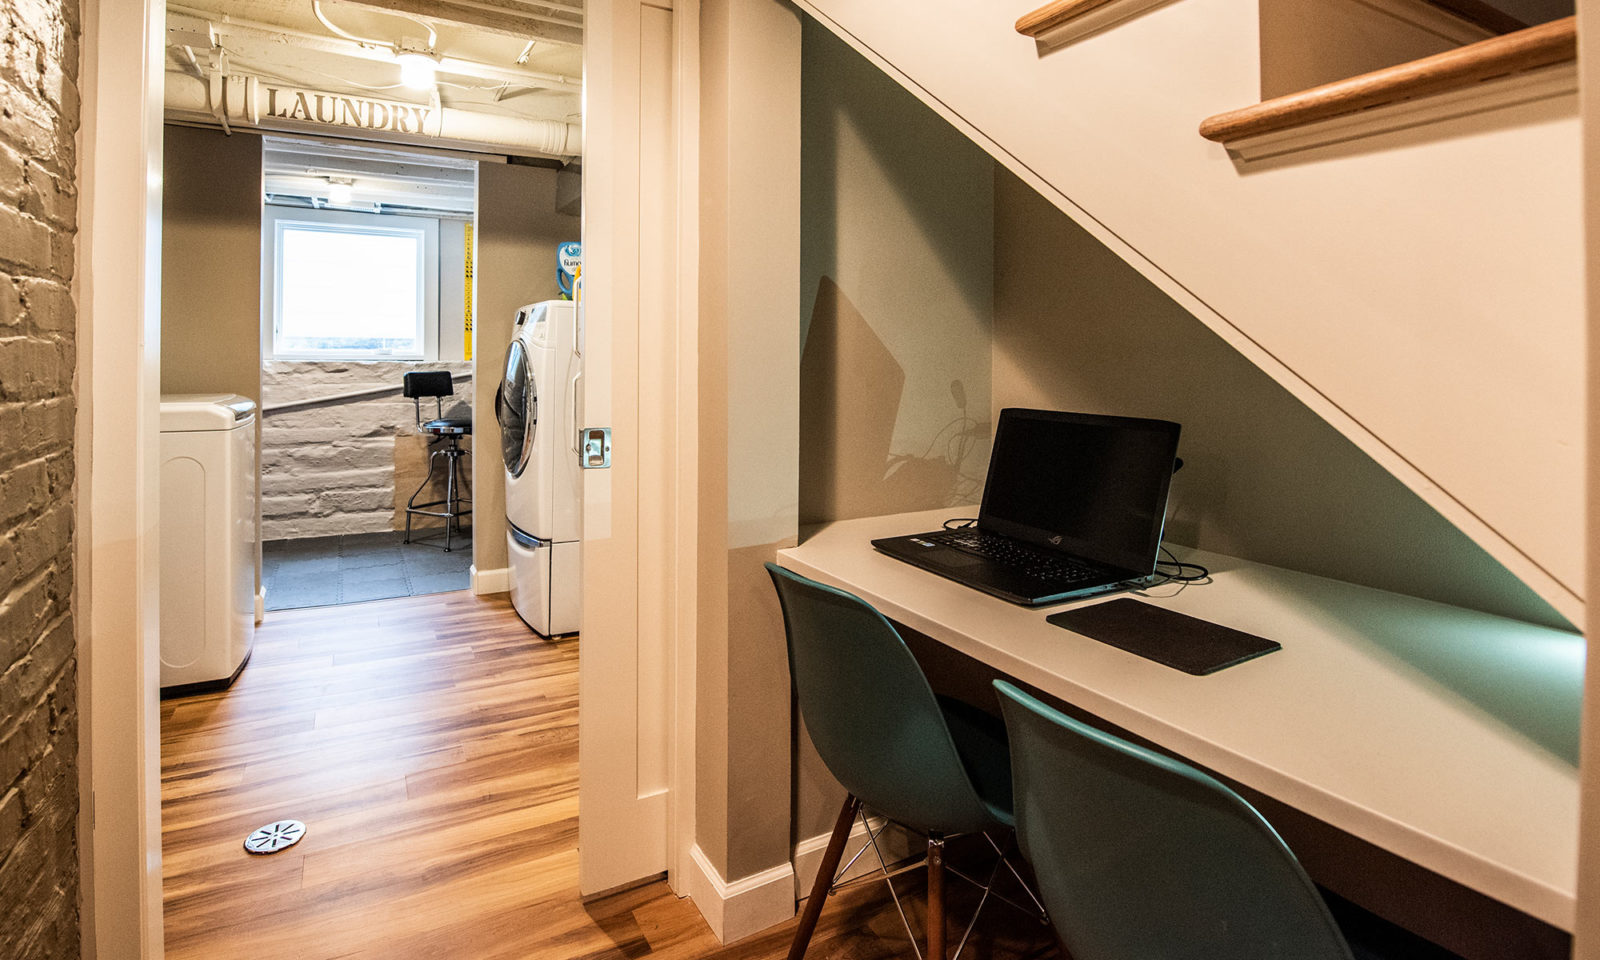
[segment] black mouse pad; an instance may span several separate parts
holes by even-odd
[[[1280,649],[1279,643],[1129,598],[1123,598],[1057,613],[1046,618],[1052,624],[1193,675],[1205,675]]]

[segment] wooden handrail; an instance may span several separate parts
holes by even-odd
[[[1017,32],[1036,39],[1041,35],[1059,26],[1107,4],[1114,0],[1053,0],[1053,1],[1023,16],[1016,21],[1015,28]]]
[[[1211,117],[1200,123],[1200,134],[1211,141],[1226,142],[1287,129],[1389,103],[1464,88],[1484,80],[1576,59],[1576,18],[1571,16],[1410,62],[1317,87]]]

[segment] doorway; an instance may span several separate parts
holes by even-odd
[[[98,942],[132,954],[160,950],[159,814],[155,786],[158,655],[155,627],[159,560],[156,553],[159,308],[159,226],[161,109],[167,28],[161,3],[146,3],[139,9],[90,2],[85,15],[85,118],[84,243],[94,290],[86,291],[84,312],[97,329],[85,361],[94,470],[87,472],[83,514],[96,513],[93,529],[84,528],[86,593],[89,732],[87,786],[101,797],[98,816],[85,819],[86,916]],[[674,277],[694,275],[693,256],[677,260],[677,197],[693,197],[696,4],[673,12],[625,3],[585,4],[585,42],[596,55],[588,65],[590,141],[606,143],[616,158],[584,187],[602,202],[585,204],[586,237],[613,266],[591,278],[589,370],[622,364],[613,382],[588,382],[586,423],[634,424],[643,410],[671,429],[651,435],[666,451],[693,438],[694,407],[679,405],[689,379],[637,384],[638,285],[633,261],[640,235],[657,239],[648,244],[651,298],[654,335],[693,345],[693,332],[677,333],[680,316],[692,317],[693,292],[672,290]],[[586,621],[606,633],[608,662],[585,666],[584,681],[610,687],[617,657],[651,665],[648,704],[605,698],[628,723],[602,722],[610,709],[587,710],[586,757],[608,759],[608,767],[583,773],[587,827],[597,831],[583,851],[593,881],[644,876],[661,869],[665,780],[642,795],[621,760],[639,750],[642,731],[661,728],[645,717],[693,717],[692,700],[672,702],[675,651],[694,616],[676,612],[678,589],[659,576],[693,569],[694,553],[674,530],[694,531],[692,483],[673,485],[684,463],[652,460],[644,466],[644,487],[669,491],[678,509],[665,518],[667,535],[644,543],[625,492],[640,488],[639,462],[625,458],[622,474],[586,473],[586,521],[603,523],[603,549],[584,551],[589,582],[608,574],[607,593],[586,595]],[[639,180],[640,92],[666,91],[672,135],[644,160],[653,176]],[[475,595],[503,589],[506,569],[481,552],[491,538],[477,537],[472,575]],[[650,571],[649,644],[635,618],[642,569]],[[492,420],[493,392],[480,379],[472,389],[475,419]],[[682,743],[669,765],[674,792],[686,770]],[[651,19],[648,60],[639,48],[641,19]],[[524,36],[545,35],[546,22],[530,15]],[[530,1],[505,4],[513,17],[538,5]],[[551,129],[520,125],[547,144]],[[692,795],[675,792],[680,811],[692,809]],[[466,5],[449,5],[464,21],[475,18]],[[474,512],[486,514],[481,479]],[[486,475],[480,444],[477,476]],[[154,160],[142,168],[129,157]]]
[[[369,938],[373,923],[418,898],[465,903],[507,870],[532,878],[554,845],[576,835],[576,625],[541,636],[510,605],[520,584],[506,558],[510,483],[497,413],[512,402],[556,436],[577,431],[557,402],[576,381],[513,400],[500,389],[505,363],[533,303],[571,304],[576,266],[560,249],[580,239],[581,158],[576,133],[582,47],[541,36],[531,39],[336,1],[171,8],[167,19],[162,392],[242,394],[258,403],[261,614],[251,654],[227,687],[164,700],[161,709],[163,882],[168,955],[341,955]],[[302,822],[304,842],[257,859],[241,844],[258,826]],[[444,929],[444,919],[414,911],[423,927],[387,924],[396,943]],[[225,918],[250,908],[279,931],[269,940]],[[407,74],[417,31],[435,71],[420,81]],[[335,860],[373,868],[392,883],[321,871]],[[163,581],[163,605],[197,585]],[[221,111],[196,111],[191,97],[204,79],[207,101]],[[498,802],[462,805],[489,783]],[[368,57],[382,42],[393,47],[391,62]],[[485,776],[492,764],[518,772],[508,779]],[[540,844],[521,843],[536,826]]]

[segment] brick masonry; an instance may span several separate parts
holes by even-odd
[[[79,5],[55,0],[0,0],[0,302],[0,956],[13,960],[79,957],[78,774],[73,545],[76,310],[72,295],[76,229],[75,134],[80,120],[77,89]]]
[[[271,540],[385,531],[404,526],[395,509],[397,478],[404,498],[421,480],[426,467],[424,448],[417,437],[413,402],[397,393],[368,399],[271,413],[274,404],[398,385],[406,371],[448,369],[456,378],[471,372],[471,362],[417,364],[401,362],[306,362],[272,361],[264,364],[262,384],[263,407],[267,408],[262,434],[262,539]],[[469,416],[470,382],[457,381],[457,403],[445,403],[446,415]],[[433,403],[424,402],[424,419],[432,419]]]

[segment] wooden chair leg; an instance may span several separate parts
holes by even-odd
[[[788,956],[788,960],[802,960],[808,947],[846,845],[861,803],[856,797],[847,795],[817,873],[811,892],[801,916]]]
[[[928,840],[927,867],[928,905],[926,919],[926,960],[946,960],[945,936],[944,869],[944,838],[938,834],[931,834]]]

